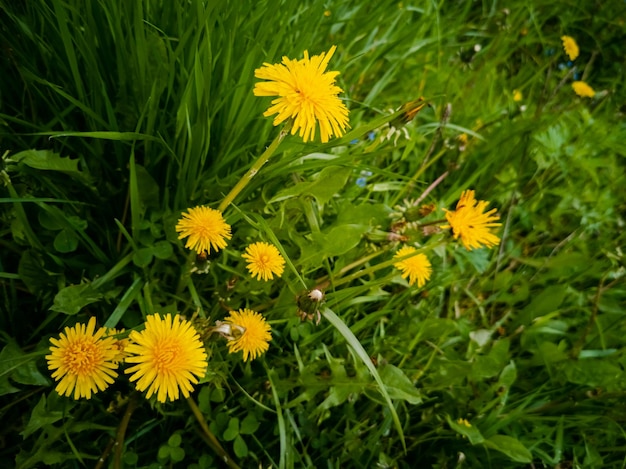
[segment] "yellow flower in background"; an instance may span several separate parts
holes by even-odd
[[[114,347],[114,338],[104,337],[106,328],[100,328],[95,332],[96,318],[92,316],[87,324],[77,324],[73,327],[66,327],[60,335],[59,339],[51,338],[50,355],[46,355],[49,370],[54,371],[51,376],[56,381],[60,380],[55,389],[61,396],[69,396],[73,393],[73,399],[83,398],[90,399],[92,394],[105,389],[112,383],[117,375],[115,370],[119,366],[114,361],[117,351]]]
[[[255,77],[267,81],[256,83],[253,92],[255,96],[278,96],[271,103],[271,107],[263,114],[267,117],[276,114],[273,123],[276,126],[289,119],[293,119],[291,134],[298,132],[304,142],[314,139],[318,123],[321,140],[324,144],[333,135],[337,137],[343,135],[348,126],[348,110],[338,96],[343,90],[334,84],[338,71],[325,71],[331,58],[336,50],[336,46],[332,46],[328,53],[323,53],[309,58],[308,50],[304,52],[304,58],[300,60],[290,59],[284,56],[280,64],[264,63],[262,67],[255,70]]]
[[[451,211],[446,210],[446,218],[449,224],[441,227],[444,228],[451,228],[455,239],[461,238],[461,241],[467,250],[471,250],[482,246],[491,247],[499,244],[500,239],[491,232],[491,228],[502,225],[496,222],[500,218],[495,213],[498,209],[493,209],[487,212],[485,210],[489,203],[485,201],[476,201],[474,190],[467,190],[462,193],[455,210]]]
[[[215,251],[222,249],[227,245],[226,240],[231,238],[231,227],[225,221],[221,212],[217,210],[204,206],[197,206],[199,207],[190,208],[187,213],[183,213],[176,226],[176,230],[179,234],[178,239],[188,238],[184,247],[194,250],[199,254],[210,253],[211,248]]]
[[[582,81],[574,81],[572,84],[572,88],[577,95],[581,97],[587,97],[592,98],[595,96],[595,92],[592,87],[587,84],[586,82]]]
[[[105,336],[110,337],[114,339],[113,348],[117,351],[116,355],[113,360],[114,364],[115,363],[123,362],[128,355],[129,355],[126,349],[130,342],[128,338],[121,338],[116,336],[123,335],[126,329],[107,328]]]
[[[515,102],[519,102],[520,101],[523,99],[523,95],[521,91],[516,89],[516,90],[513,91],[513,99]]]
[[[236,353],[242,350],[244,361],[256,358],[268,350],[271,339],[271,328],[262,315],[249,309],[245,308],[238,311],[230,311],[230,315],[225,319],[224,324],[229,325],[232,330],[231,334],[228,338],[227,345],[230,353]]]
[[[242,257],[247,260],[247,268],[253,277],[255,277],[259,280],[263,279],[265,281],[273,279],[274,274],[279,278],[283,273],[285,261],[275,246],[264,242],[258,242],[252,244],[247,247]]]
[[[568,56],[571,61],[575,60],[579,55],[579,48],[575,40],[569,36],[565,35],[561,37],[563,47],[565,52]]]
[[[469,428],[473,427],[472,426],[467,419],[461,418],[457,419],[457,421],[458,425],[463,425]]]
[[[146,398],[150,398],[155,393],[159,402],[178,400],[180,391],[187,398],[193,390],[192,384],[198,384],[198,378],[203,378],[207,367],[207,357],[204,346],[192,324],[178,315],[173,317],[169,313],[163,318],[157,314],[147,316],[144,330],[140,332],[131,331],[130,336],[131,344],[125,349],[130,355],[125,362],[137,364],[125,370],[126,374],[133,373],[130,378],[131,382],[137,381],[136,386],[137,391],[143,391],[148,388]]]
[[[408,278],[410,286],[417,284],[418,287],[422,287],[430,277],[432,271],[431,264],[426,256],[422,253],[418,253],[413,256],[400,261],[394,264],[395,267],[401,271],[401,277]],[[416,248],[409,246],[404,246],[395,253],[394,258],[401,258],[417,252]]]

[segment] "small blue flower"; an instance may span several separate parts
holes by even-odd
[[[566,64],[562,63],[559,63],[558,65],[558,69],[561,70],[565,70],[566,68]]]
[[[374,131],[370,131],[367,135],[367,137],[369,141],[373,141],[375,138],[375,133]]]
[[[545,55],[547,56],[551,56],[555,54],[555,48],[547,48],[544,52]]]
[[[358,179],[357,177],[356,184],[357,186],[363,188],[365,187],[367,182],[367,178],[363,177],[359,177]]]
[[[359,139],[354,139],[350,141],[350,144],[354,144],[353,145],[358,143],[359,141]]]
[[[574,80],[576,81],[580,80],[581,76],[581,73],[579,72],[575,72],[573,76]]]
[[[572,68],[573,64],[573,60],[572,62],[571,60],[567,62],[567,66],[568,68]]]

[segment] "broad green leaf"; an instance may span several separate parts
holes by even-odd
[[[586,359],[582,360],[570,360],[562,362],[561,366],[566,376],[568,381],[590,387],[599,387],[611,390],[622,390],[626,389],[626,378],[622,369],[618,365],[613,363],[607,359]]]
[[[170,258],[173,254],[173,249],[172,244],[168,241],[163,240],[155,243],[152,247],[152,254],[157,258],[162,260]]]
[[[259,428],[260,424],[254,414],[250,413],[241,421],[240,430],[240,434],[253,434]]]
[[[71,285],[64,288],[59,291],[54,298],[53,305],[50,310],[59,312],[70,315],[77,314],[81,309],[87,305],[99,301],[103,295],[95,291],[89,283],[84,283],[77,285]]]
[[[485,440],[483,444],[487,447],[499,451],[508,456],[513,461],[521,463],[528,463],[532,462],[532,454],[518,439],[505,435],[495,435]]]
[[[63,158],[58,154],[50,150],[27,150],[11,156],[7,161],[12,162],[18,162],[26,165],[32,168],[42,170],[49,170],[62,172],[67,174],[83,176],[78,167],[78,160],[67,157]]]
[[[180,462],[184,460],[185,456],[185,452],[183,448],[177,446],[175,447],[170,446],[170,458],[172,462]]]
[[[558,309],[565,298],[567,291],[567,286],[562,284],[560,285],[553,285],[547,287],[536,295],[528,306],[523,309],[521,313],[521,316],[526,323],[531,323],[534,319],[552,312]]]
[[[446,419],[451,428],[458,433],[468,438],[471,444],[474,445],[484,442],[484,438],[480,431],[470,422],[465,419],[459,419],[456,421],[452,420],[449,416],[446,415]]]
[[[236,435],[238,436],[235,438],[233,447],[235,455],[239,458],[243,458],[247,456],[248,454],[248,449],[247,445],[243,439],[240,435]]]
[[[168,445],[171,447],[177,447],[181,445],[182,439],[181,435],[178,433],[173,433],[168,440]]]
[[[63,418],[63,411],[49,411],[47,408],[47,403],[46,396],[42,395],[38,403],[33,409],[28,423],[25,428],[20,434],[24,438],[26,438],[33,433],[46,425],[56,422]]]
[[[227,441],[231,441],[235,439],[239,434],[239,418],[234,417],[229,420],[227,429],[223,432],[223,438]]]
[[[146,267],[152,262],[153,258],[153,247],[144,247],[146,248],[141,248],[135,251],[133,257],[133,262],[136,266],[141,268]]]
[[[391,399],[401,399],[406,401],[411,404],[417,405],[422,403],[422,399],[421,394],[411,381],[400,368],[390,364],[386,364],[379,368],[379,373],[382,380],[383,381]]]
[[[79,241],[78,237],[75,235],[74,231],[67,229],[62,229],[55,237],[53,244],[56,251],[62,253],[67,253],[75,251],[78,247]]]
[[[315,197],[319,204],[326,204],[332,197],[344,187],[349,177],[352,172],[352,168],[343,167],[341,166],[332,165],[326,167],[310,181],[301,182],[292,187],[280,191],[270,202],[271,203],[303,195],[309,195]]]
[[[37,368],[36,363],[37,355],[29,355],[24,353],[15,342],[11,341],[0,351],[0,382],[4,383],[0,386],[0,395],[4,394],[1,391],[13,392],[18,391],[10,385],[7,380],[10,377],[14,382],[25,385],[46,386],[50,384],[50,380],[43,375]]]
[[[508,391],[517,379],[517,369],[513,360],[508,365],[506,365],[500,374],[499,380],[499,384],[506,387]]]

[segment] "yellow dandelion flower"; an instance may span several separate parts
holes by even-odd
[[[516,90],[513,91],[513,99],[515,102],[519,102],[520,101],[523,99],[523,95],[521,91],[516,89]]]
[[[328,53],[323,53],[309,58],[308,50],[304,52],[304,58],[300,60],[290,59],[284,55],[281,64],[264,63],[262,67],[255,70],[255,77],[267,81],[256,83],[253,92],[255,96],[278,96],[271,103],[271,107],[264,112],[265,117],[277,114],[272,123],[276,126],[293,117],[291,132],[292,135],[299,131],[299,136],[306,142],[314,139],[318,122],[322,142],[326,143],[333,134],[338,137],[344,134],[348,126],[348,110],[338,96],[343,90],[334,83],[339,71],[325,71],[337,46],[332,46]]]
[[[238,311],[230,311],[230,315],[225,319],[224,323],[230,326],[232,332],[230,336],[224,336],[228,338],[227,345],[230,353],[236,353],[242,350],[244,361],[256,358],[268,350],[269,346],[268,342],[272,340],[271,333],[271,328],[262,315],[249,309],[245,308]]]
[[[457,419],[457,421],[458,425],[463,425],[469,428],[473,427],[472,426],[467,419],[461,418]]]
[[[126,329],[107,328],[105,336],[108,337],[112,337],[114,340],[113,348],[117,351],[116,355],[113,360],[114,364],[115,363],[123,362],[128,355],[129,355],[126,349],[130,342],[127,337],[117,337],[124,333]]]
[[[432,271],[431,264],[426,256],[422,253],[418,253],[411,257],[399,261],[394,264],[395,267],[401,271],[401,277],[409,279],[409,283],[411,286],[417,284],[418,287],[422,287],[430,277]],[[416,248],[409,246],[404,246],[395,253],[394,258],[401,258],[417,252]]]
[[[487,212],[483,213],[490,202],[482,201],[476,201],[474,190],[467,190],[462,193],[455,210],[451,211],[446,210],[446,218],[449,224],[440,228],[452,228],[454,239],[460,238],[466,249],[471,250],[482,246],[491,247],[499,244],[500,240],[498,237],[491,233],[490,229],[502,225],[496,222],[500,217],[494,213],[498,210],[494,209]]]
[[[182,319],[178,314],[173,317],[169,313],[163,318],[157,314],[147,316],[145,328],[142,332],[132,331],[129,336],[131,343],[126,349],[131,356],[126,358],[126,363],[136,363],[136,365],[126,369],[124,373],[134,373],[130,378],[130,382],[137,381],[136,388],[140,392],[148,388],[146,398],[150,398],[156,392],[158,402],[172,401],[178,399],[180,390],[184,397],[188,397],[193,389],[192,384],[197,384],[204,375],[207,367],[207,356],[202,342],[197,332],[189,321]]]
[[[595,96],[595,92],[593,88],[583,81],[574,81],[572,84],[572,88],[577,95],[581,97],[587,97],[592,98]]]
[[[60,335],[59,339],[51,338],[50,355],[46,355],[49,370],[54,371],[51,376],[56,381],[60,380],[55,389],[61,396],[69,396],[73,393],[73,399],[84,397],[89,400],[92,394],[105,389],[112,383],[117,375],[115,370],[119,366],[114,361],[117,352],[114,346],[114,338],[104,337],[106,328],[100,328],[95,332],[96,318],[92,316],[87,324],[77,324],[73,327],[66,327]]]
[[[565,35],[561,37],[563,47],[565,52],[568,56],[571,61],[575,60],[579,55],[579,48],[575,40],[569,36]]]
[[[199,254],[210,252],[211,248],[215,251],[224,248],[227,244],[225,240],[231,238],[231,227],[225,221],[221,212],[217,210],[204,206],[197,206],[199,207],[190,208],[187,213],[183,213],[176,226],[176,230],[179,234],[178,239],[188,238],[184,247],[194,250]]]
[[[278,278],[282,275],[284,268],[285,261],[275,246],[264,242],[258,242],[252,244],[247,247],[242,257],[247,260],[247,268],[253,277],[255,277],[259,280],[263,279],[265,281],[273,279],[274,273]]]

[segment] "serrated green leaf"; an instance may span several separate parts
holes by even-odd
[[[32,168],[42,170],[49,170],[62,172],[67,174],[82,175],[78,167],[78,160],[67,157],[62,157],[58,154],[50,150],[27,150],[11,156],[7,161],[24,164]]]

